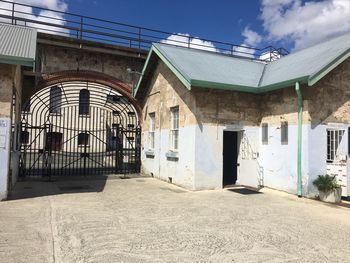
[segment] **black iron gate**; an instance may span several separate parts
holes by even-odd
[[[128,99],[109,87],[95,83],[81,82],[67,82],[48,87],[36,93],[25,106],[23,110],[20,136],[21,154],[21,160],[20,164],[21,176],[55,176],[90,175],[120,173],[138,173],[140,169],[140,156],[141,130],[136,109]]]

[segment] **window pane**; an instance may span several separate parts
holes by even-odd
[[[263,144],[267,144],[268,142],[268,125],[267,123],[263,123],[262,126],[262,142]]]
[[[48,132],[46,135],[45,149],[48,151],[50,150],[54,151],[58,151],[62,150],[62,144],[63,134],[58,132]]]
[[[55,86],[50,89],[50,100],[49,109],[50,113],[60,113],[61,107],[61,96],[62,92],[60,87],[56,86]]]
[[[288,142],[288,122],[282,122],[281,125],[281,143],[283,144],[287,144]]]
[[[79,133],[78,136],[78,145],[89,145],[89,134],[85,133]]]
[[[84,115],[89,114],[89,100],[90,94],[88,90],[86,89],[82,89],[81,91],[80,89],[79,100],[79,114],[82,115],[82,114]]]

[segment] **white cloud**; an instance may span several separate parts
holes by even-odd
[[[245,38],[242,44],[238,47],[234,47],[233,52],[236,56],[237,55],[250,58],[254,58],[256,50],[248,47],[256,47],[262,40],[262,36],[260,35],[256,32],[250,29],[247,25],[241,35]]]
[[[261,18],[263,22],[263,26],[267,34],[267,41],[288,41],[294,43],[294,49],[301,49],[350,31],[350,0],[331,0],[309,1],[304,3],[300,0],[262,0],[261,9]]]
[[[217,50],[212,42],[208,41],[204,41],[199,38],[195,37],[190,37],[190,35],[188,34],[184,34],[178,33],[180,34],[175,34],[171,35],[166,39],[165,40],[161,40],[161,43],[169,44],[174,45],[198,49],[210,51],[217,51]]]
[[[40,10],[39,13],[34,13],[34,9],[28,6],[15,5],[15,16],[36,21],[44,22],[54,24],[60,25],[61,26],[66,24],[63,14],[46,10]],[[10,2],[26,4],[55,10],[64,12],[68,10],[68,5],[62,0],[24,0],[20,1],[16,0],[10,0]],[[54,34],[68,34],[69,30],[53,26],[44,25],[32,22],[27,22],[26,25],[31,26],[36,28],[42,32],[48,32]],[[12,10],[12,3],[0,2],[0,14],[11,16],[13,11],[1,10],[2,9],[7,9]],[[4,18],[0,18],[0,22],[12,23],[9,19]],[[16,21],[17,25],[22,25],[25,23],[21,21]]]

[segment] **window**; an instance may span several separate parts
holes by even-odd
[[[150,113],[149,116],[149,124],[148,141],[148,146],[149,150],[154,150],[154,146],[155,140],[154,142],[155,136],[155,113]]]
[[[58,132],[48,132],[46,135],[45,149],[48,151],[52,150],[53,151],[61,151],[62,149],[62,144],[63,134]]]
[[[179,128],[179,108],[177,107],[173,107],[175,108],[171,108],[171,114],[170,133],[170,148],[172,151],[176,151],[178,150],[178,146]]]
[[[78,146],[82,146],[89,145],[89,134],[85,133],[79,133],[78,136]]]
[[[263,123],[262,126],[262,143],[264,144],[268,144],[268,125],[267,123]]]
[[[29,142],[29,132],[27,131],[21,131],[20,134],[20,143],[23,144],[28,144]]]
[[[327,162],[334,162],[335,159],[337,155],[338,146],[339,146],[343,137],[345,131],[344,130],[328,129],[327,132]]]
[[[50,91],[50,95],[49,112],[52,113],[59,114],[61,110],[61,96],[62,92],[60,87],[56,86],[52,87],[51,87]]]
[[[285,122],[281,122],[281,144],[288,144],[288,122],[284,121]]]
[[[90,96],[90,92],[86,89],[81,89],[79,95],[79,115],[88,115],[89,113],[89,106],[90,100],[89,102]]]

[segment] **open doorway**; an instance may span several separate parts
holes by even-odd
[[[235,184],[237,180],[237,168],[239,164],[238,163],[238,132],[234,131],[224,131],[223,136],[223,187]]]

